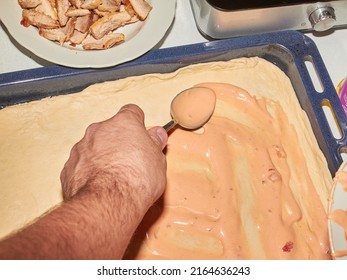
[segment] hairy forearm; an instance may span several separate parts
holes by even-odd
[[[6,239],[0,243],[0,259],[117,259],[121,258],[131,237],[142,218],[142,214],[144,211],[127,190],[127,186],[119,186],[111,187],[100,186],[93,188],[85,188],[78,193],[70,200],[65,202],[60,206],[53,210],[43,217],[17,234]]]

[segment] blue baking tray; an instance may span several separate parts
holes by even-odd
[[[343,160],[341,154],[346,154],[346,116],[325,66],[317,48],[313,41],[302,33],[295,31],[283,31],[273,33],[221,40],[151,51],[136,60],[114,67],[102,69],[76,69],[59,66],[51,66],[28,70],[9,73],[0,75],[0,108],[19,103],[28,102],[46,97],[77,92],[94,83],[120,79],[125,77],[153,73],[165,73],[172,72],[182,67],[196,63],[228,60],[240,57],[250,57],[257,56],[265,59],[282,69],[290,79],[302,108],[306,111],[319,145],[327,160],[332,176],[336,172]],[[323,109],[326,104],[330,107],[340,131],[341,136],[337,140],[334,135]],[[306,65],[307,60],[313,64],[317,75],[323,86],[323,92],[317,92]]]

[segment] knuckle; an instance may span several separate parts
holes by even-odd
[[[123,116],[123,115],[127,118],[129,118],[129,115],[136,118],[136,119],[141,121],[142,122],[144,118],[144,113],[142,109],[138,106],[134,104],[128,104],[124,106],[120,109],[118,115]]]

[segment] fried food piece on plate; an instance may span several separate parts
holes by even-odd
[[[39,31],[39,35],[49,40],[54,41],[58,41],[61,45],[65,42],[67,37],[65,33],[63,32],[62,28],[50,29],[44,28],[40,28]]]
[[[75,17],[71,18],[70,17],[66,25],[62,29],[63,31],[66,35],[66,41],[69,41],[74,32],[77,18]]]
[[[113,12],[120,11],[121,4],[121,0],[102,0],[102,3],[98,6],[98,10],[102,12]]]
[[[83,2],[83,0],[69,0],[70,4],[75,7],[78,8],[80,8]]]
[[[111,13],[107,11],[103,11],[99,9],[100,5],[98,8],[93,10],[93,13],[99,16],[99,17],[103,17],[108,15]]]
[[[51,17],[52,19],[57,20],[58,20],[57,12],[56,11],[55,7],[55,3],[50,1],[51,0],[41,0],[41,4],[36,7],[35,10],[44,14]]]
[[[101,18],[94,23],[92,25],[90,28],[90,32],[95,39],[100,39],[107,34],[112,31],[126,24],[131,20],[131,16],[125,11],[123,12],[114,12],[107,15]]]
[[[86,9],[92,10],[98,8],[98,7],[101,3],[101,0],[86,0],[82,3],[81,8]]]
[[[40,3],[41,5],[41,0],[18,0],[18,2],[21,7],[21,8],[25,9],[36,8]]]
[[[138,17],[139,17],[140,20],[145,20],[152,9],[152,7],[149,3],[144,0],[123,0],[124,5],[127,6],[130,4]]]
[[[55,28],[60,28],[59,23],[58,21],[51,18],[51,17],[37,11],[33,9],[24,9],[22,12],[22,17],[21,24],[26,27],[30,26],[31,25],[41,28],[46,28],[50,29]]]
[[[74,32],[70,38],[70,40],[68,41],[70,41],[72,46],[80,45],[85,38],[87,37],[88,33],[88,32],[83,33],[75,29]]]
[[[87,15],[91,13],[91,11],[87,9],[81,9],[83,8],[77,9],[70,8],[66,13],[66,16],[71,17],[78,17]]]
[[[69,0],[56,0],[56,7],[58,19],[61,26],[65,26],[68,21],[69,17],[65,15],[67,14],[66,13],[70,7],[70,5]]]
[[[75,27],[75,29],[81,32],[82,33],[88,32],[89,29],[92,24],[99,18],[96,14],[92,13],[91,14],[79,17],[77,17]]]
[[[75,22],[76,22],[76,18],[70,18],[65,27],[52,29],[40,28],[39,31],[39,35],[49,40],[58,42],[62,45],[67,41],[69,41],[74,32]]]
[[[87,37],[82,43],[82,47],[87,50],[95,49],[99,49],[99,50],[103,49],[107,49],[113,47],[114,45],[124,41],[126,39],[125,38],[124,34],[120,33],[110,33],[100,38],[102,39],[96,39],[91,36]]]

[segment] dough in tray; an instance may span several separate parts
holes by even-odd
[[[170,103],[174,96],[184,89],[199,84],[213,88],[217,95],[216,109],[212,117],[203,129],[193,132],[177,129],[170,135],[166,152],[168,164],[168,185],[163,197],[149,210],[133,239],[124,258],[153,259],[315,259],[330,258],[326,220],[326,206],[332,179],[324,156],[320,150],[305,112],[301,109],[289,79],[278,67],[263,59],[255,57],[192,65],[167,74],[150,74],[92,85],[79,93],[59,96],[8,107],[0,111],[0,130],[2,135],[0,141],[0,238],[19,229],[62,201],[59,175],[73,145],[81,139],[88,124],[110,118],[126,103],[138,104],[144,111],[146,126],[162,125],[170,121]]]

